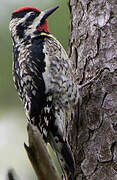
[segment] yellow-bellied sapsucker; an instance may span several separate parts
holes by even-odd
[[[59,161],[63,169],[73,178],[74,176],[74,163],[69,145],[66,138],[66,120],[72,110],[72,108],[77,101],[79,96],[78,89],[74,79],[71,63],[64,49],[58,40],[53,36],[49,32],[48,28],[47,17],[55,11],[59,6],[46,10],[41,12],[41,11],[33,7],[23,7],[18,9],[13,12],[12,17],[10,23],[10,30],[13,41],[14,64],[13,65],[13,75],[16,88],[20,97],[23,102],[26,115],[29,121],[38,127],[45,141],[45,142],[49,142],[52,147],[55,151],[57,155]]]

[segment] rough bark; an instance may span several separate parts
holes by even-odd
[[[103,72],[101,77],[92,85],[84,88],[81,93],[82,101],[75,109],[75,116],[73,124],[73,128],[71,132],[71,144],[74,154],[76,166],[76,180],[117,180],[117,144],[116,140],[117,136],[117,0],[69,0],[69,5],[71,16],[70,32],[69,55],[73,61],[78,74],[79,79],[78,80],[79,84],[83,84],[88,80],[95,76],[96,71],[107,66],[110,70],[110,72],[108,71]]]

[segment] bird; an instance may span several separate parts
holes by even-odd
[[[71,179],[74,179],[74,174],[75,170],[74,161],[73,155],[69,144],[67,138],[66,132],[67,126],[70,120],[74,105],[76,105],[78,101],[79,96],[79,92],[77,84],[76,84],[71,60],[69,59],[67,54],[64,48],[54,35],[51,34],[48,27],[48,23],[47,19],[54,11],[58,9],[58,6],[42,11],[34,7],[27,6],[25,7],[21,7],[13,11],[10,22],[9,27],[13,44],[13,80],[19,96],[24,106],[24,110],[27,118],[30,124],[37,126],[45,142],[45,143],[49,143],[55,152],[63,172],[63,174],[67,174],[67,177],[71,177]]]

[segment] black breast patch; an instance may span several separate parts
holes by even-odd
[[[31,42],[32,42],[32,45],[30,51],[31,49],[30,54],[30,55],[32,59],[32,63],[34,63],[34,65],[36,61],[36,65],[36,66],[40,73],[43,73],[45,70],[46,64],[44,60],[45,59],[45,55],[43,51],[44,47],[44,38],[43,38],[40,36],[33,38]]]

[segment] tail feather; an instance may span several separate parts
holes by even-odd
[[[67,180],[67,177],[71,177],[71,180],[75,179],[74,178],[74,162],[73,157],[69,144],[68,145],[67,141],[65,141],[59,137],[55,136],[54,137],[52,133],[49,133],[49,142],[55,152],[59,163],[61,168],[64,175],[64,178],[62,179]]]

